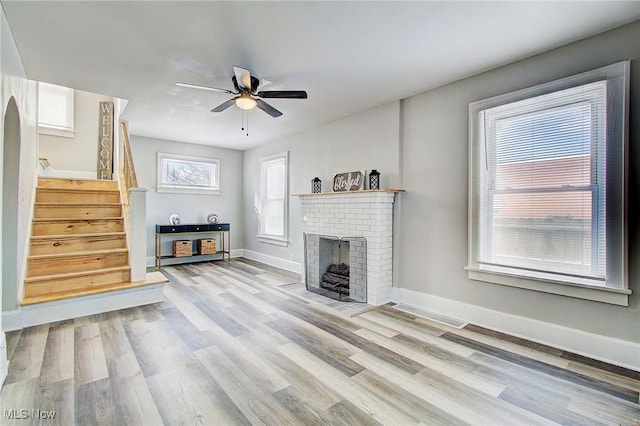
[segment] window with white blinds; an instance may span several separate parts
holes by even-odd
[[[561,283],[599,287],[626,288],[626,248],[624,204],[625,124],[625,95],[628,63],[622,63],[545,85],[471,104],[470,109],[470,269]]]

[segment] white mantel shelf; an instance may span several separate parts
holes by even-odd
[[[292,196],[315,196],[336,195],[347,195],[351,194],[374,193],[400,193],[406,191],[402,189],[380,189],[378,190],[368,190],[346,191],[329,192],[313,193],[308,193],[292,194]]]

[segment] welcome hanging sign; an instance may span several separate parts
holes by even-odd
[[[107,101],[105,102],[99,102],[99,121],[98,132],[99,136],[98,163],[98,171],[97,175],[98,179],[111,180],[113,171],[113,133],[114,111],[114,102]]]
[[[333,191],[338,192],[355,191],[363,189],[364,181],[364,176],[363,172],[359,171],[352,172],[340,173],[334,176],[333,183]]]

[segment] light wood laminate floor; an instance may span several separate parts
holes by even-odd
[[[640,424],[640,374],[469,325],[460,330],[385,306],[353,316],[284,291],[300,278],[296,275],[243,259],[162,268],[171,281],[166,288],[167,302],[34,327],[8,334],[9,374],[1,392],[2,425],[52,424],[69,425],[223,425],[246,424],[289,425],[407,425],[462,424],[487,425],[572,424]]]

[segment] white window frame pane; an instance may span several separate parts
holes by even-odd
[[[602,109],[606,98],[606,81],[589,84],[589,90],[581,89],[579,93],[571,89],[569,95],[573,98],[570,104],[566,103],[565,96],[559,96],[563,91],[540,97],[529,98],[518,102],[518,108],[511,107],[514,103],[508,103],[502,106],[486,109],[483,119],[479,124],[488,126],[490,138],[486,143],[487,152],[494,158],[488,171],[481,173],[487,180],[490,187],[480,202],[482,207],[486,201],[488,213],[487,222],[480,225],[480,238],[485,241],[479,256],[485,263],[524,268],[522,272],[526,274],[527,269],[585,276],[592,280],[604,279],[604,263],[597,254],[606,252],[604,242],[596,238],[605,225],[604,215],[590,209],[604,206],[604,199],[591,200],[589,212],[593,231],[589,232],[588,238],[595,241],[597,245],[590,244],[592,253],[587,264],[581,267],[549,257],[550,253],[538,254],[541,258],[537,259],[514,256],[498,258],[494,242],[500,235],[496,226],[500,218],[500,212],[493,212],[493,207],[497,205],[495,199],[500,196],[521,195],[521,197],[547,194],[546,196],[588,191],[593,195],[603,197],[606,192],[597,190],[598,185],[604,183],[604,179],[597,180],[593,165],[589,166],[590,183],[580,187],[563,185],[559,181],[555,186],[547,187],[525,186],[517,189],[497,187],[501,164],[525,164],[530,166],[544,161],[578,159],[577,155],[567,156],[566,146],[564,152],[557,150],[557,146],[540,150],[544,154],[539,158],[526,159],[532,154],[524,154],[509,147],[509,153],[516,161],[499,163],[499,138],[498,125],[507,121],[517,119],[521,120],[539,117],[561,116],[578,105],[590,107],[581,109],[589,111],[589,130],[587,138],[589,142],[589,156],[598,158],[605,153],[598,150],[605,145],[604,133],[598,130],[598,116],[604,117]],[[580,119],[585,119],[581,114]]]
[[[75,136],[74,122],[74,89],[42,82],[38,82],[38,132],[42,134],[72,138]]]
[[[257,237],[259,241],[266,243],[284,246],[288,246],[288,201],[289,197],[288,190],[288,152],[284,152],[260,158],[260,185],[259,194],[256,194],[255,206],[259,222],[259,233]],[[269,191],[269,171],[273,172],[274,168],[278,169],[282,169],[281,186],[277,191]],[[282,196],[274,196],[274,192],[277,194],[282,194]],[[279,208],[272,208],[275,204]]]
[[[523,288],[619,305],[627,306],[630,292],[628,287],[626,209],[626,186],[628,122],[629,60],[585,73],[504,95],[469,104],[469,232],[468,275],[470,279]],[[602,281],[569,274],[558,274],[553,272],[533,271],[523,274],[522,269],[501,265],[486,265],[481,262],[481,235],[482,223],[490,220],[492,214],[489,208],[480,209],[483,194],[489,194],[493,182],[489,179],[482,179],[493,166],[487,164],[491,154],[484,134],[481,130],[481,123],[486,120],[485,111],[505,105],[602,80],[607,80],[606,97],[606,130],[601,130],[607,142],[600,145],[604,151],[597,152],[592,149],[592,167],[606,168],[606,198],[600,203],[602,210],[597,210],[595,200],[591,203],[593,220],[598,221],[603,215],[606,204],[607,220],[593,227],[601,227],[602,235],[606,234],[606,274]],[[597,198],[597,182],[592,178],[589,186],[584,188],[570,187],[566,191],[581,189],[593,190]],[[594,164],[595,159],[603,159],[606,154],[606,164]],[[555,191],[563,191],[555,187]]]
[[[219,159],[203,157],[197,157],[158,152],[157,155],[157,181],[156,192],[202,194],[220,194],[220,163]],[[178,165],[183,164],[197,168],[204,168],[209,170],[209,181],[200,183],[190,183],[169,182],[172,180],[167,176],[170,164]]]

